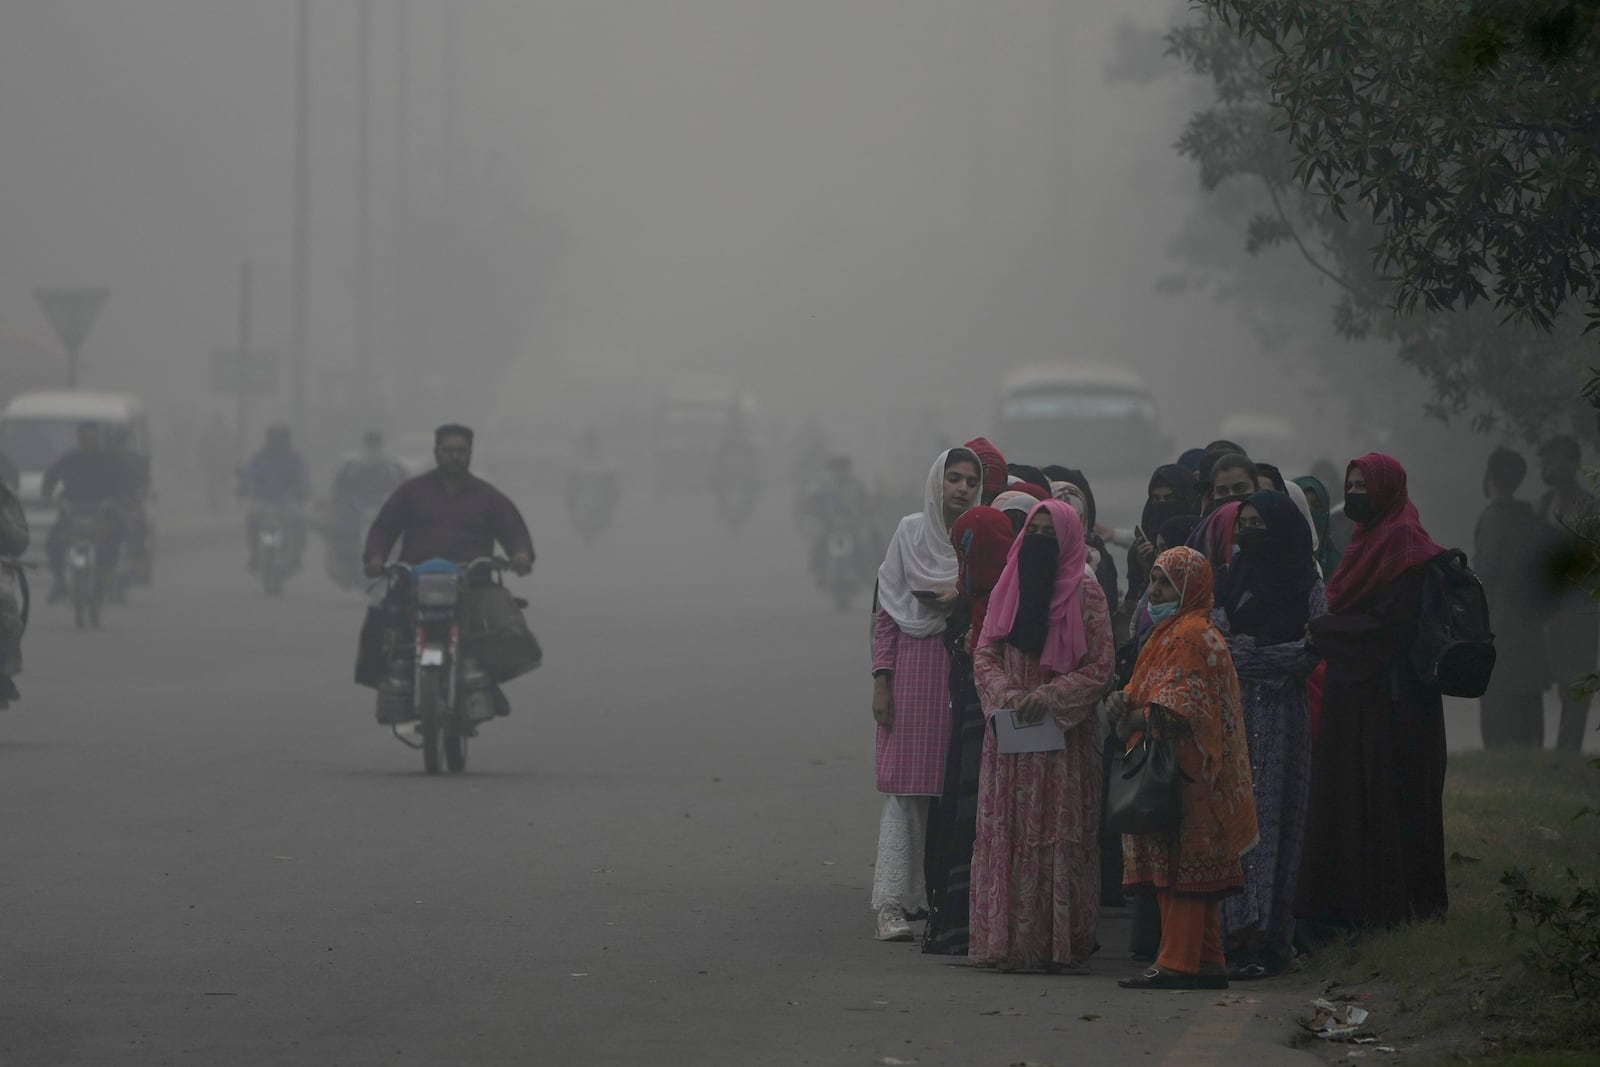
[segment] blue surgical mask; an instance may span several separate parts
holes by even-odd
[[[1178,601],[1174,600],[1162,603],[1149,603],[1148,608],[1149,615],[1154,623],[1159,623],[1176,615],[1180,606]]]

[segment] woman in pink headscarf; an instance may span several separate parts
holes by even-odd
[[[1103,591],[1085,572],[1086,545],[1080,518],[1068,504],[1053,499],[1035,506],[993,592],[975,656],[975,676],[983,712],[989,720],[1002,713],[1033,722],[1050,715],[1066,736],[1063,750],[1017,754],[1000,754],[993,730],[986,732],[981,763],[976,840],[972,863],[969,958],[973,964],[1011,970],[1082,971],[1094,948],[1100,897],[1098,838],[1101,770],[1096,705],[1113,677],[1114,651],[1109,610]]]

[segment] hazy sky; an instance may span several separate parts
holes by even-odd
[[[397,301],[394,0],[374,0],[376,330],[384,363],[403,333],[490,393],[512,366],[501,408],[578,369],[648,386],[684,369],[735,372],[771,404],[812,411],[859,439],[883,406],[963,402],[981,421],[997,374],[1017,362],[1058,357],[1123,360],[1147,374],[1179,438],[1208,436],[1235,395],[1228,376],[1250,375],[1258,407],[1294,404],[1302,380],[1275,368],[1226,307],[1153,293],[1196,194],[1195,174],[1170,149],[1194,87],[1179,77],[1143,87],[1105,80],[1117,20],[1165,21],[1169,0],[564,0],[472,0],[411,3],[410,297]],[[85,352],[89,382],[171,397],[202,398],[206,352],[233,339],[233,274],[242,255],[257,262],[261,343],[288,347],[294,6],[286,0],[16,0],[0,12],[0,124],[8,159],[0,196],[0,330],[48,335],[30,295],[38,281],[104,282],[113,295]],[[320,374],[354,365],[355,2],[316,0],[311,357]]]

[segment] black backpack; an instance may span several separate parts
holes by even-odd
[[[1487,689],[1496,659],[1487,598],[1480,580],[1468,566],[1466,554],[1454,548],[1435,556],[1424,565],[1422,602],[1418,620],[1419,631],[1412,652],[1413,667],[1423,683],[1443,695],[1466,698],[1480,698]]]

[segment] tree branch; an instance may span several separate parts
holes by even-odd
[[[1303,257],[1308,264],[1352,295],[1359,296],[1358,290],[1340,275],[1317,259],[1301,237],[1295,224],[1289,217],[1283,205],[1277,189],[1271,181],[1263,179],[1275,209],[1286,230]]]

